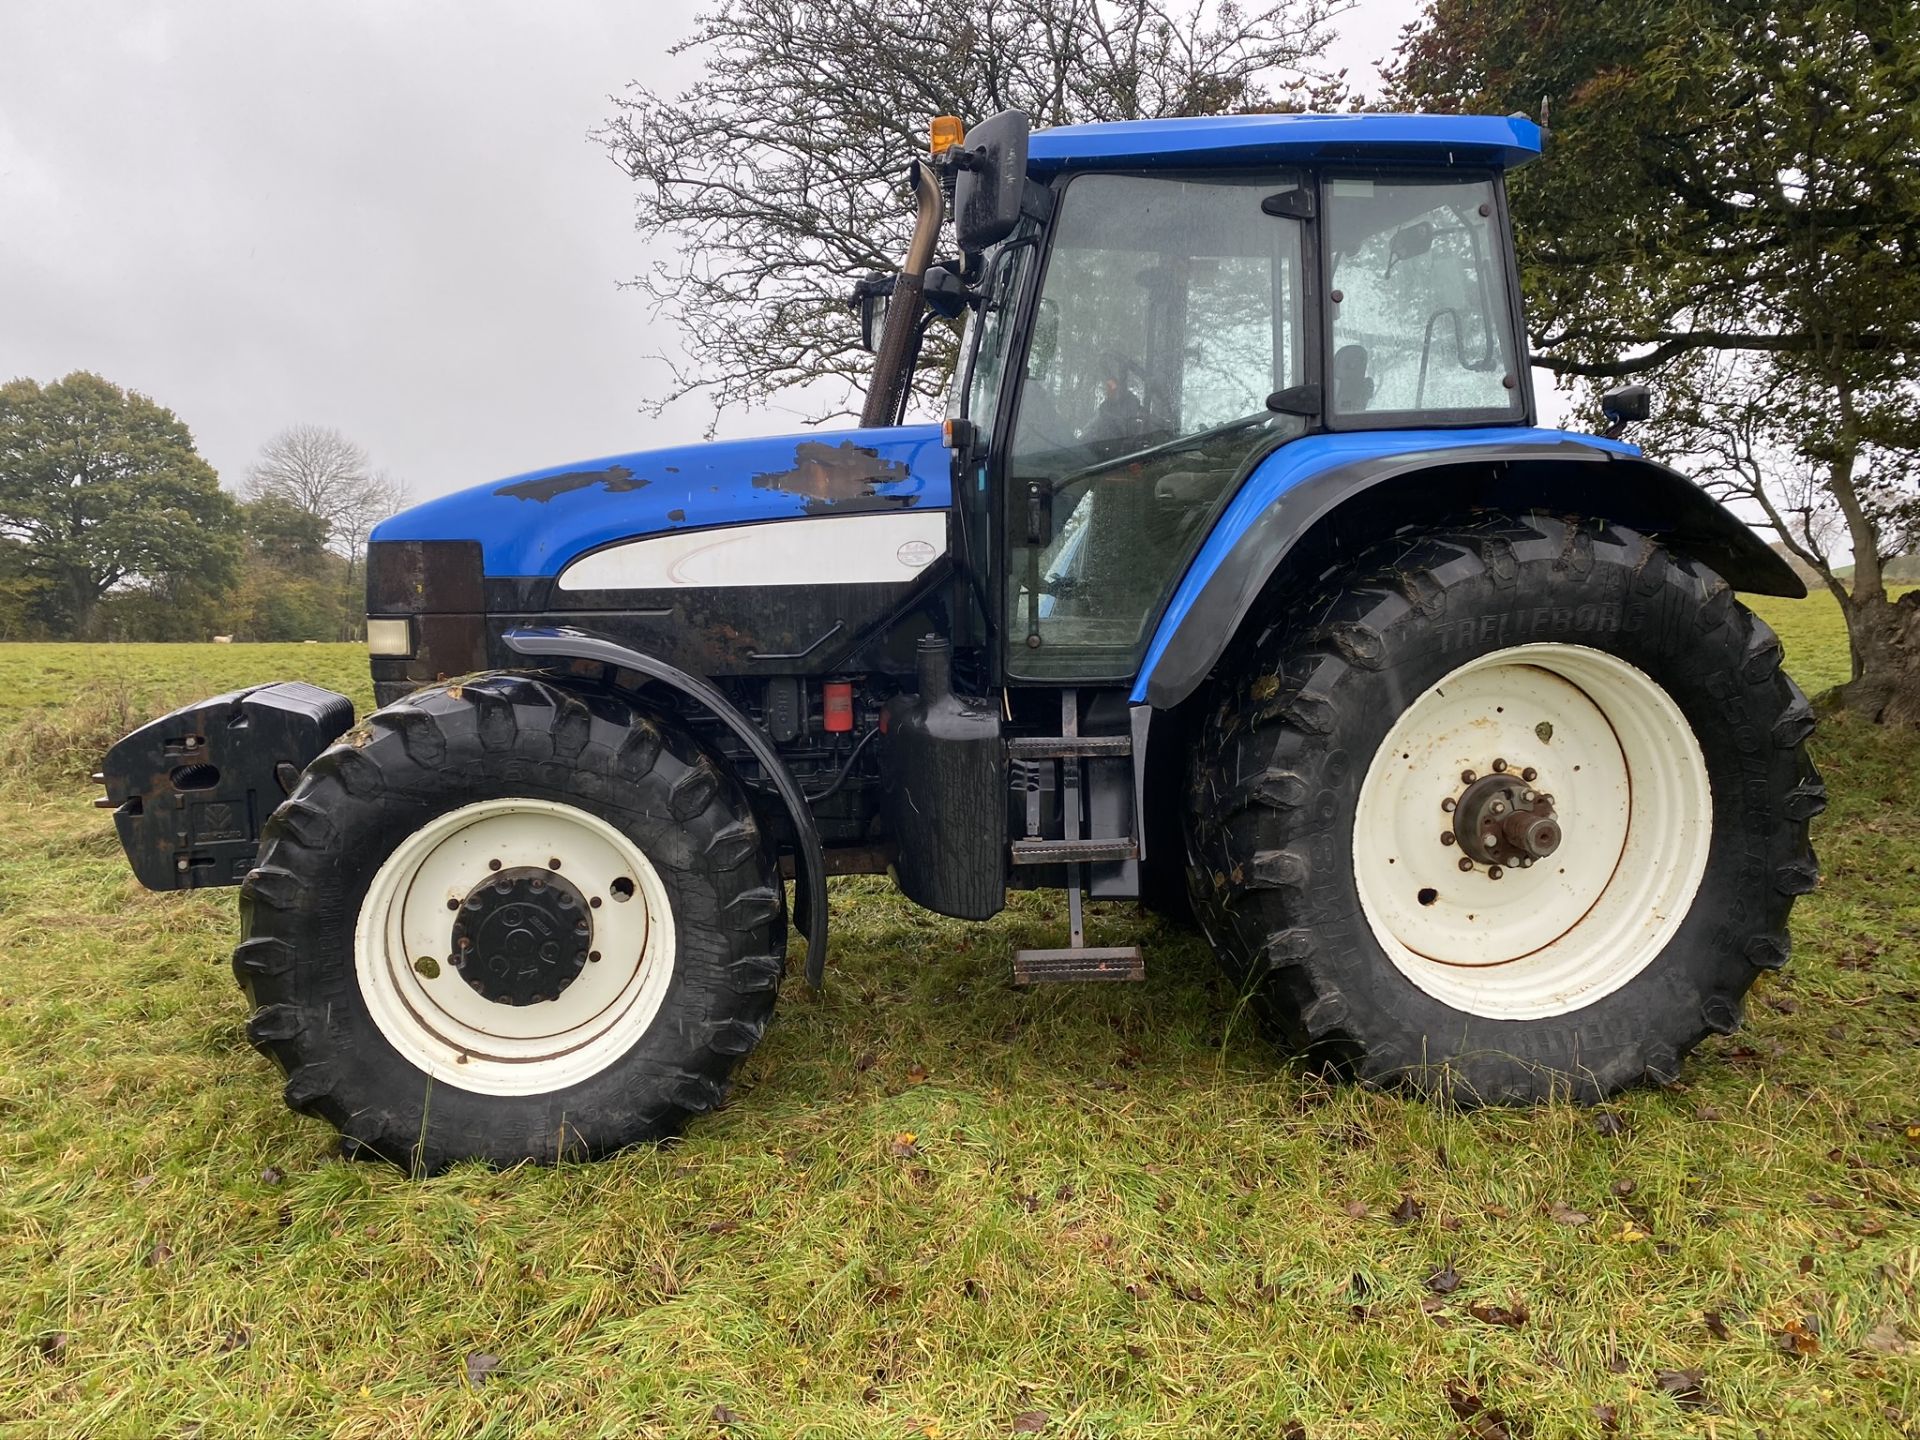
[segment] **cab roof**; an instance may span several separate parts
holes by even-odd
[[[1471,164],[1512,170],[1539,155],[1543,141],[1538,125],[1524,117],[1462,116],[1414,114],[1299,114],[1295,113],[1158,119],[1066,126],[1036,131],[1030,138],[1029,171],[1043,177],[1064,169],[1219,166],[1230,167],[1332,160],[1380,164]]]

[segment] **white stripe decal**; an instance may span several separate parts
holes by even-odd
[[[947,549],[947,511],[911,510],[791,519],[658,535],[616,544],[586,556],[566,567],[556,583],[566,591],[892,583],[911,581]]]

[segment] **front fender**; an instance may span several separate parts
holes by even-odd
[[[1200,686],[1282,567],[1302,553],[1324,558],[1324,545],[1301,546],[1312,536],[1368,543],[1412,521],[1487,509],[1542,509],[1615,521],[1654,536],[1681,553],[1701,559],[1740,591],[1800,598],[1808,592],[1791,567],[1735,515],[1678,472],[1645,458],[1632,446],[1558,431],[1508,429],[1354,434],[1310,437],[1278,449],[1255,469],[1227,507],[1185,573],[1157,627],[1130,698],[1162,710],[1181,704]]]
[[[789,815],[796,838],[795,868],[797,884],[796,922],[807,937],[806,977],[815,989],[822,983],[827,947],[826,863],[818,831],[803,792],[763,731],[708,682],[653,657],[591,633],[567,627],[532,627],[507,631],[502,639],[515,653],[533,660],[582,659],[637,673],[674,690],[712,714],[744,744],[767,773]]]

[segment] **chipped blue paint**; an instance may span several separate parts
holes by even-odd
[[[677,529],[722,526],[782,518],[904,508],[942,508],[950,505],[950,459],[937,424],[716,442],[614,456],[540,470],[464,490],[414,507],[376,527],[372,540],[480,540],[488,577],[553,577],[571,560],[606,543]]]

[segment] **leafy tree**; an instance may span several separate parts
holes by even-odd
[[[896,268],[913,225],[898,188],[911,156],[925,150],[929,117],[952,113],[972,122],[1007,108],[1024,109],[1040,125],[1287,108],[1327,102],[1339,93],[1338,80],[1309,79],[1341,0],[1284,0],[1240,6],[1223,0],[981,0],[959,7],[918,0],[717,0],[675,54],[693,53],[705,62],[701,78],[673,97],[633,83],[596,137],[640,187],[636,228],[673,246],[673,255],[634,282],[687,337],[693,363],[675,368],[673,389],[652,408],[706,390],[717,408],[824,381],[837,396],[862,386],[870,367],[846,303],[852,277]],[[929,332],[916,387],[923,396],[937,394],[951,371],[956,330],[938,325]]]
[[[348,561],[327,548],[329,524],[281,495],[269,495],[242,505],[247,550],[231,626],[236,638],[258,641],[328,640],[345,632],[351,620],[342,602]]]
[[[1907,0],[1675,0],[1659,7],[1619,0],[1429,0],[1389,76],[1393,103],[1506,112],[1553,100],[1550,156],[1514,177],[1514,206],[1539,363],[1595,391],[1625,375],[1657,376],[1667,414],[1645,437],[1669,454],[1699,462],[1711,484],[1746,501],[1842,603],[1851,639],[1855,677],[1838,698],[1881,720],[1920,724],[1920,595],[1889,597],[1884,563],[1914,541],[1920,432],[1914,377],[1920,344],[1920,24]]]
[[[187,427],[165,407],[89,373],[77,372],[46,386],[26,378],[0,385],[0,538],[11,543],[17,578],[35,589],[33,604],[41,622],[54,634],[91,637],[102,598],[125,585],[176,586],[187,581],[216,592],[232,580],[240,550],[234,503],[221,491],[214,470],[197,454]]]
[[[407,504],[405,485],[373,467],[365,450],[335,429],[297,424],[270,439],[250,469],[245,491],[255,503],[271,500],[298,510],[324,527],[323,542],[346,560],[340,579],[341,638],[355,638],[358,631],[349,617],[355,612],[354,595],[357,570],[371,528]]]

